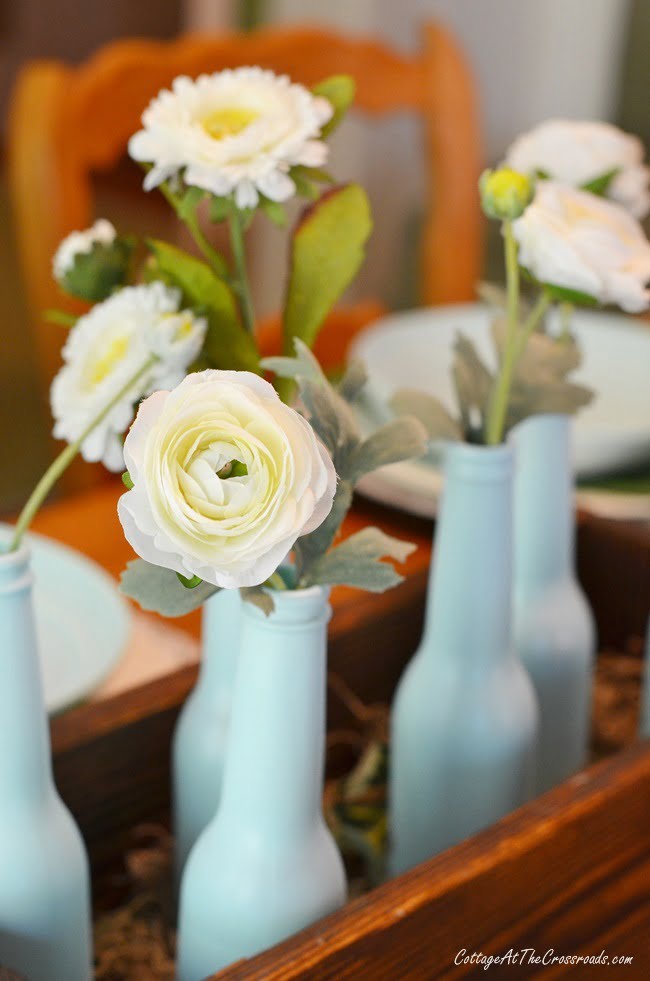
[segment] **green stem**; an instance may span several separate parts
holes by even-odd
[[[517,337],[515,357],[515,364],[522,355],[531,336],[536,330],[549,307],[552,299],[548,292],[545,289],[539,296],[535,304]]]
[[[280,591],[286,591],[288,588],[284,580],[278,571],[277,571],[267,578],[265,585]]]
[[[243,226],[241,214],[234,205],[229,212],[228,222],[232,249],[237,279],[235,286],[238,294],[240,308],[243,324],[249,333],[254,334],[255,328],[255,316],[246,268],[246,258],[244,242]]]
[[[104,419],[116,404],[120,402],[142,375],[146,373],[158,358],[154,355],[150,357],[119,391],[114,397],[84,430],[78,439],[68,445],[50,465],[37,484],[24,507],[16,524],[10,546],[9,551],[15,551],[20,545],[22,538],[40,507],[57,481],[77,455],[84,441],[91,433]]]
[[[188,215],[182,215],[180,209],[180,198],[164,183],[158,186],[162,194],[175,211],[180,220],[184,222],[194,241],[218,277],[225,278],[227,274],[227,268],[223,258],[207,239],[201,229],[197,215],[195,211]]]
[[[571,331],[570,327],[573,316],[574,306],[571,302],[562,302],[559,306],[560,319],[561,323],[561,330],[560,339],[565,342],[569,340],[571,336]]]
[[[517,255],[517,244],[512,231],[512,221],[504,220],[503,227],[505,246],[505,254],[507,297],[507,327],[504,351],[499,373],[489,407],[486,431],[486,445],[495,445],[501,442],[505,423],[509,393],[516,360],[516,342],[519,313],[519,271]]]

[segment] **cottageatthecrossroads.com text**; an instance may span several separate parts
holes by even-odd
[[[541,967],[563,965],[571,966],[584,965],[604,966],[617,965],[631,965],[633,961],[632,955],[608,955],[604,950],[597,954],[559,954],[552,948],[542,953],[533,948],[528,948],[517,950],[511,948],[502,955],[492,955],[481,952],[470,953],[465,949],[460,950],[456,955],[454,965],[477,965],[486,970],[494,966],[502,966],[515,965],[523,966],[528,965]]]

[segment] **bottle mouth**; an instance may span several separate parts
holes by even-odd
[[[322,621],[327,623],[331,616],[331,609],[329,603],[330,586],[315,585],[302,589],[275,590],[271,589],[265,590],[273,597],[274,609],[268,616],[256,606],[244,600],[243,609],[247,615],[260,619],[271,627],[290,624],[295,626]]]
[[[7,570],[23,566],[29,562],[30,556],[30,551],[28,546],[23,542],[18,549],[10,552],[8,551],[9,545],[9,537],[5,540],[0,540],[0,570]]]
[[[447,476],[477,482],[488,482],[503,481],[508,479],[512,476],[514,454],[512,446],[507,444],[501,444],[494,446],[489,446],[460,443],[450,443],[445,451],[444,468]]]

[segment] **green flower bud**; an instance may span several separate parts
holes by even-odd
[[[55,273],[58,283],[64,291],[76,297],[92,302],[102,301],[127,282],[130,262],[135,243],[131,237],[115,237],[111,242],[94,241],[88,250],[75,252],[63,269],[57,271],[55,265]]]
[[[534,187],[532,180],[526,175],[507,167],[503,167],[496,170],[487,169],[482,174],[479,180],[479,187],[483,211],[490,217],[500,220],[512,220],[521,216],[533,197]]]

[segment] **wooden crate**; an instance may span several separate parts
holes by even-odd
[[[636,956],[630,978],[642,964],[650,970],[650,746],[640,745],[591,768],[476,837],[373,892],[277,948],[219,975],[225,978],[419,978],[477,972],[476,965],[454,966],[454,958],[460,949],[498,954],[523,947],[554,948],[561,954],[610,952]],[[169,808],[169,766],[171,734],[180,706],[195,681],[196,669],[184,668],[167,677],[105,701],[73,709],[52,721],[55,774],[59,789],[78,820],[88,846],[96,882],[102,883],[125,849],[134,825],[166,819]],[[421,544],[404,584],[382,597],[342,590],[335,595],[329,654],[330,669],[367,703],[390,701],[397,679],[420,637],[429,557],[430,524],[364,505],[357,512],[358,522],[377,521],[391,532]],[[601,648],[639,654],[650,600],[650,527],[638,524],[620,524],[582,514],[578,527],[578,573],[596,612]],[[327,718],[330,729],[347,723],[343,704],[331,699]],[[510,967],[507,977],[529,977],[535,968]],[[593,976],[572,966],[573,977]]]

